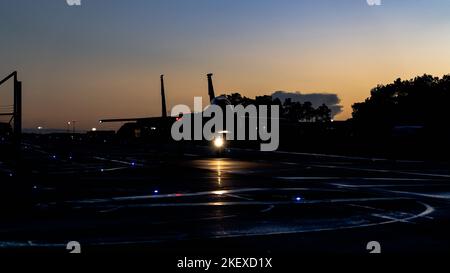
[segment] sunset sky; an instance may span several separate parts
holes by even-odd
[[[307,93],[337,93],[345,110],[336,119],[348,119],[351,115],[351,105],[368,97],[371,88],[382,83],[388,83],[399,77],[408,78],[427,73],[439,76],[450,73],[450,0],[383,0],[381,6],[370,6],[363,0],[111,0],[83,0],[80,7],[69,7],[64,0],[0,0],[0,79],[17,69],[24,88],[24,127],[64,128],[68,120],[77,120],[81,129],[97,127],[99,118],[160,116],[159,74],[165,74],[168,106],[182,103],[192,105],[194,96],[207,97],[206,73],[213,71],[216,93],[238,92],[249,97],[272,93],[278,90]],[[0,105],[8,104],[10,84],[0,87]]]

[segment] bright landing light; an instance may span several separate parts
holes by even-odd
[[[218,137],[214,139],[214,143],[215,147],[220,148],[224,145],[224,141],[222,137]]]

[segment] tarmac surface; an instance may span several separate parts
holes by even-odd
[[[0,224],[0,251],[65,252],[68,241],[78,241],[84,252],[97,252],[145,251],[185,255],[192,254],[242,255],[295,253],[368,254],[367,244],[374,240],[380,244],[382,253],[401,254],[445,254],[450,252],[450,169],[448,163],[399,160],[288,152],[263,152],[241,149],[231,149],[219,156],[212,155],[208,147],[190,147],[174,153],[167,147],[92,148],[88,147],[61,152],[48,147],[27,143],[23,148],[28,173],[20,176],[0,165],[1,180],[7,183],[17,183],[26,179],[32,190],[30,209],[5,217]]]

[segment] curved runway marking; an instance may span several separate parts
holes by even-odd
[[[397,218],[381,214],[374,213],[370,215],[376,217],[383,219],[393,220],[397,220],[397,221],[406,223],[413,224],[412,222],[405,220],[404,220],[401,218]]]
[[[49,174],[57,175],[66,174],[92,173],[98,173],[100,169],[100,172],[112,172],[114,171],[127,169],[130,167],[117,167],[111,168],[91,167],[81,167],[78,169],[74,170],[70,170],[53,172],[49,172]]]
[[[92,158],[98,160],[102,161],[106,161],[110,162],[117,163],[129,166],[138,166],[142,167],[144,165],[136,162],[130,162],[121,160],[117,160],[111,159],[100,157],[94,157]]]
[[[417,178],[406,178],[384,177],[318,177],[310,176],[312,177],[304,176],[306,177],[296,176],[282,176],[280,177],[274,177],[275,179],[286,180],[294,180],[292,181],[299,180],[358,180],[379,181],[442,181],[440,180],[433,179]]]
[[[389,173],[393,173],[410,175],[423,176],[435,177],[446,178],[450,178],[450,175],[442,174],[425,173],[411,172],[395,170],[375,169],[364,168],[350,167],[341,166],[327,165],[316,165],[311,165],[311,166],[320,168],[341,169],[348,170],[365,171],[370,172]]]
[[[358,185],[354,185],[338,183],[330,183],[330,185],[341,187],[350,188],[375,188],[380,187],[384,188],[389,187],[421,187],[440,186],[448,186],[448,184],[372,184]],[[402,192],[397,192],[400,193]]]
[[[408,221],[419,218],[425,217],[434,212],[435,209],[431,206],[422,202],[417,202],[425,207],[425,210],[419,213],[409,217],[398,219],[394,219],[382,222],[365,224],[350,226],[340,226],[325,228],[319,228],[308,230],[301,230],[301,229],[286,231],[259,232],[242,234],[235,234],[215,235],[206,237],[212,239],[236,238],[243,237],[270,236],[273,235],[283,235],[303,233],[339,230],[354,229],[359,228],[370,227]],[[0,248],[17,247],[44,247],[48,248],[65,247],[66,243],[42,243],[34,241],[21,242],[19,241],[0,241]],[[145,240],[126,241],[112,242],[99,242],[89,243],[86,245],[97,246],[115,246],[122,245],[141,244],[163,242],[168,240],[150,240]],[[191,241],[197,238],[189,238]],[[178,240],[188,240],[183,238]]]
[[[261,213],[265,213],[271,210],[275,207],[274,205],[270,205],[269,207],[260,211]]]
[[[329,158],[348,159],[353,160],[357,160],[378,161],[393,161],[409,163],[422,163],[425,161],[413,160],[395,160],[384,158],[373,158],[367,157],[351,156],[337,155],[331,154],[309,153],[296,152],[282,151],[273,151],[269,153],[282,154],[294,155],[309,156],[318,157]],[[231,149],[231,150],[255,152],[256,151],[251,149],[231,148]]]
[[[430,194],[413,192],[405,191],[398,191],[390,190],[387,192],[398,193],[408,195],[418,196],[423,197],[433,198],[442,199],[450,199],[450,193],[448,192],[443,192],[436,194]]]
[[[294,176],[292,177],[274,177],[275,179],[286,180],[339,180],[343,178],[338,177],[306,177]]]
[[[165,203],[143,204],[135,204],[121,205],[122,208],[140,208],[163,207],[183,207],[220,206],[225,206],[262,205],[287,205],[292,204],[296,205],[307,204],[325,204],[329,203],[331,204],[335,203],[358,202],[383,201],[410,200],[414,200],[414,199],[402,197],[382,197],[378,198],[349,198],[337,199],[315,200],[289,201],[240,201],[218,202],[204,202],[182,203]],[[104,205],[103,208],[113,207],[117,207],[117,205],[110,204],[112,205]],[[78,209],[84,208],[81,206],[74,207]]]
[[[405,221],[409,221],[414,219],[426,217],[428,215],[434,212],[434,208],[426,203],[418,202],[425,207],[425,210],[420,213],[406,218],[398,219],[394,219],[387,221],[376,223],[363,224],[354,226],[342,226],[327,228],[321,228],[310,230],[298,230],[290,231],[270,232],[262,233],[246,234],[224,235],[219,235],[212,238],[234,238],[238,237],[257,236],[281,235],[312,232],[328,231],[339,230],[352,229],[368,227],[390,224]]]
[[[64,203],[105,203],[113,201],[132,201],[150,199],[173,198],[186,197],[190,197],[210,195],[231,195],[241,193],[249,192],[272,191],[313,191],[311,190],[320,191],[327,191],[332,192],[341,191],[336,189],[304,188],[241,188],[243,189],[221,190],[203,191],[199,192],[185,193],[156,194],[152,195],[127,196],[121,197],[117,197],[98,199],[79,200],[73,201],[67,201]]]

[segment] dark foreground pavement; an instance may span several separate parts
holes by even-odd
[[[178,154],[155,148],[140,148],[78,149],[72,153],[59,153],[36,145],[26,145],[24,149],[25,172],[19,175],[3,167],[1,179],[5,185],[23,183],[31,188],[28,207],[15,211],[15,201],[2,205],[5,216],[0,224],[0,252],[67,253],[67,242],[79,241],[82,253],[155,253],[182,257],[192,255],[260,256],[310,254],[368,254],[367,245],[371,240],[380,243],[382,254],[422,255],[450,253],[450,169],[448,164],[437,162],[405,161],[280,152],[266,153],[244,150],[232,150],[220,158],[209,155],[206,148],[191,147]]]

